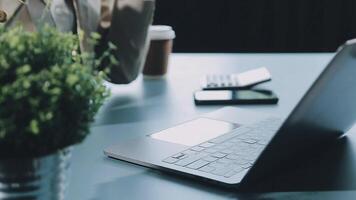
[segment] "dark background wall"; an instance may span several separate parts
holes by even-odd
[[[168,24],[173,26],[177,34],[174,50],[177,52],[316,52],[334,51],[345,40],[356,37],[356,0],[156,0],[156,7],[155,24]]]

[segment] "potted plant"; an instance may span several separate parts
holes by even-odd
[[[80,142],[88,135],[89,125],[94,119],[95,114],[108,96],[109,92],[103,84],[104,73],[96,70],[101,60],[94,60],[94,55],[83,53],[78,53],[78,38],[72,34],[60,33],[56,29],[45,26],[37,32],[26,32],[20,26],[7,30],[0,26],[0,160],[0,198],[19,199],[62,199],[65,186],[65,174],[68,169],[71,146]],[[116,62],[112,56],[111,61]],[[103,56],[109,56],[108,52]]]

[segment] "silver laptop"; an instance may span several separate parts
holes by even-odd
[[[191,176],[223,184],[229,186],[238,186],[247,181],[257,180],[266,176],[277,173],[282,169],[306,159],[306,156],[328,144],[330,141],[334,141],[352,127],[356,119],[356,40],[350,40],[340,48],[332,60],[320,75],[291,113],[286,120],[282,120],[275,116],[232,107],[226,107],[203,116],[147,136],[127,141],[120,141],[116,144],[105,149],[104,152],[106,156],[148,167]]]

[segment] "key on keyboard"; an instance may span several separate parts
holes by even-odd
[[[190,149],[174,155],[163,160],[164,162],[212,174],[219,176],[223,176],[227,178],[231,177],[244,170],[249,169],[272,137],[281,122],[278,118],[270,118],[257,123],[249,127],[239,127],[231,132],[190,148]]]

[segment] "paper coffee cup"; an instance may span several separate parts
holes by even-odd
[[[171,26],[159,25],[154,25],[149,28],[150,45],[149,49],[144,67],[143,73],[146,78],[161,78],[167,73],[169,57],[172,51],[173,44],[173,40],[176,36],[174,31]]]

